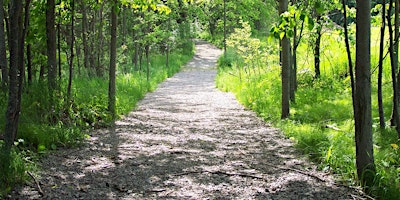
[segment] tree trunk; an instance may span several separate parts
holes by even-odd
[[[356,107],[354,111],[355,127],[356,158],[357,173],[360,181],[367,191],[373,184],[375,176],[375,170],[373,149],[372,130],[371,96],[371,90],[370,53],[371,13],[370,14],[371,6],[371,0],[357,0],[356,27],[356,78],[355,99],[354,99]]]
[[[28,85],[31,85],[32,83],[33,78],[32,65],[32,56],[31,45],[32,44],[28,43],[26,48],[27,60],[27,77]]]
[[[135,43],[135,47],[134,47],[135,49],[133,57],[134,70],[137,71],[139,70],[138,64],[139,50],[139,44],[136,40],[134,43]]]
[[[25,56],[24,55],[24,51],[25,39],[29,24],[30,16],[30,6],[31,0],[25,0],[25,13],[23,21],[22,19],[22,15],[20,15],[18,21],[20,29],[19,32],[19,42],[18,52],[19,50],[18,57],[18,64],[19,70],[18,68],[19,73],[18,80],[18,99],[17,103],[16,112],[19,113],[21,112],[21,101],[22,97],[23,85],[25,77],[25,73],[24,60]],[[17,133],[18,131],[18,127],[17,125],[16,132]],[[21,12],[22,14],[22,9]]]
[[[84,62],[84,67],[88,70],[90,70],[89,61],[89,49],[87,39],[87,30],[88,22],[86,8],[85,1],[83,0],[81,1],[82,19],[82,42],[83,46]]]
[[[75,0],[71,0],[71,38],[70,47],[70,51],[71,57],[70,55],[69,70],[69,75],[67,91],[67,95],[68,99],[71,99],[71,92],[73,76],[73,72],[74,66],[73,68],[74,54],[74,50],[75,36],[74,32],[75,14]]]
[[[56,48],[56,40],[55,19],[55,0],[47,0],[46,13],[46,24],[47,46],[47,54],[48,76],[48,84],[50,95],[50,101],[54,100],[53,93],[54,91],[57,87],[57,79],[56,81],[57,73],[57,69]]]
[[[291,83],[290,87],[291,93],[291,101],[294,102],[295,102],[295,93],[297,90],[297,85],[298,87],[297,80],[297,49],[299,45],[303,35],[304,25],[304,20],[302,20],[300,28],[300,32],[298,36],[297,35],[297,23],[296,26],[294,28],[294,34],[295,32],[293,39],[292,57],[291,64],[292,66],[291,71]]]
[[[111,15],[111,33],[110,54],[110,59],[109,80],[109,102],[108,107],[109,111],[112,116],[114,120],[116,116],[115,106],[116,102],[116,54],[117,32],[117,0],[113,0],[112,2]]]
[[[76,43],[75,42],[76,54],[77,60],[78,74],[80,77],[81,73],[81,59],[80,61],[81,57],[81,52],[80,45]]]
[[[315,78],[317,78],[317,80],[320,76],[320,48],[321,44],[322,30],[322,24],[319,25],[321,26],[317,28],[316,37],[316,39],[314,49],[314,60],[315,74]],[[320,24],[320,17],[316,19]]]
[[[62,71],[61,54],[61,29],[62,19],[63,18],[59,17],[59,20],[56,27],[57,27],[57,44],[58,60],[58,77],[61,82],[62,79]],[[58,15],[61,16],[61,9],[59,9]]]
[[[147,82],[151,81],[150,80],[150,67],[149,52],[149,44],[147,44],[145,48],[146,65],[146,74]]]
[[[19,78],[20,73],[19,60],[19,51],[21,35],[21,26],[20,22],[22,9],[22,1],[18,0],[12,0],[10,3],[10,34],[9,43],[10,60],[9,83],[9,91],[7,109],[6,114],[5,137],[5,146],[7,150],[11,149],[12,144],[16,138],[20,113],[19,111],[20,101],[18,93],[19,89]]]
[[[166,42],[165,52],[166,54],[166,68],[169,69],[169,53],[170,49],[169,51],[169,45],[167,40]]]
[[[400,129],[399,108],[399,96],[397,84],[397,76],[398,64],[396,61],[398,60],[395,41],[396,36],[394,30],[393,32],[393,27],[391,21],[392,6],[393,0],[390,0],[389,8],[387,17],[388,21],[389,37],[389,49],[391,66],[392,84],[393,91],[392,108],[392,114],[391,125],[396,126],[396,130],[399,135],[400,133]]]
[[[386,21],[386,0],[382,0],[382,21],[380,31],[380,43],[379,56],[378,83],[378,108],[379,114],[380,128],[383,129],[385,128],[385,120],[383,104],[382,90],[382,86],[383,66],[383,62],[384,58],[383,58],[385,38],[384,40],[385,33]]]
[[[97,49],[96,62],[97,75],[100,76],[102,76],[102,68],[103,48],[104,39],[103,34],[103,11],[105,0],[101,5],[99,10],[98,13],[99,20],[98,33],[98,39],[96,42],[98,45],[96,49]]]
[[[354,99],[356,98],[355,95],[355,84],[353,66],[353,62],[352,60],[350,46],[348,28],[347,17],[346,0],[342,0],[343,12],[344,25],[343,23],[345,39],[346,50],[348,62],[348,66],[350,78],[351,90],[352,88],[351,92],[353,101],[352,102],[353,112],[356,108],[356,105]]]
[[[227,57],[227,46],[226,42],[227,38],[226,21],[226,0],[224,0],[223,4],[224,6],[224,37],[223,41],[224,49],[224,59],[228,58]]]
[[[289,38],[285,35],[281,41],[281,51],[282,83],[282,109],[281,118],[284,119],[288,117],[290,112],[290,68],[291,70],[290,63],[290,43]],[[281,14],[287,11],[288,7],[288,1],[286,0],[280,0],[279,10],[280,14]]]
[[[395,43],[394,47],[395,57],[395,61],[397,64],[398,67],[398,59],[399,43],[398,43],[400,35],[399,36],[400,20],[400,2],[397,0],[395,2]],[[400,71],[397,71],[397,105],[400,105],[400,92],[398,91],[400,87]],[[398,127],[396,124],[396,130],[398,134],[398,138],[400,138],[400,125]],[[397,116],[397,120],[400,124],[400,116],[398,114]]]
[[[2,88],[6,88],[8,81],[9,77],[8,73],[7,56],[5,33],[4,26],[4,1],[2,0],[0,0],[0,69],[2,73],[1,76],[1,86]]]

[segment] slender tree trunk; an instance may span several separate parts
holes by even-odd
[[[226,0],[224,0],[224,42],[223,40],[224,46],[224,59],[226,59],[227,55],[227,46],[226,41],[227,37],[226,22]]]
[[[133,57],[134,70],[137,71],[139,70],[138,64],[139,50],[139,44],[136,40],[134,43],[135,43],[135,47],[134,47],[135,49]]]
[[[7,56],[5,33],[4,26],[4,1],[2,0],[0,0],[0,69],[2,73],[1,76],[1,86],[2,88],[6,88],[8,81],[9,77],[8,73]]]
[[[87,32],[88,22],[86,8],[85,1],[82,0],[81,2],[82,18],[82,39],[84,58],[84,66],[90,73],[89,58],[89,49],[87,39]]]
[[[167,40],[165,49],[166,53],[165,51],[166,55],[166,68],[170,69],[169,68],[169,45]]]
[[[399,48],[399,41],[400,33],[399,35],[400,21],[400,4],[399,0],[396,0],[395,3],[395,39],[394,43],[395,43],[394,47],[395,57],[395,61],[397,65],[397,70],[398,68],[398,60],[399,54],[398,56]],[[400,105],[400,91],[399,93],[400,85],[400,72],[398,69],[397,72],[397,92],[397,105]],[[398,134],[398,138],[400,138],[400,117],[398,112],[397,118],[398,124],[397,122],[396,129],[396,130]]]
[[[300,32],[298,36],[297,35],[297,24],[294,28],[294,32],[295,34],[293,39],[292,60],[293,58],[292,62],[291,85],[291,97],[293,102],[295,102],[295,93],[297,90],[298,85],[297,82],[297,49],[299,45],[303,35],[304,27],[304,20],[302,20],[300,28]]]
[[[393,27],[391,21],[392,6],[393,0],[390,0],[389,8],[387,18],[388,22],[389,36],[389,49],[391,66],[392,84],[393,91],[392,110],[392,117],[391,122],[393,126],[396,126],[396,130],[399,135],[400,133],[400,128],[399,109],[399,102],[398,98],[399,98],[397,83],[397,77],[398,63],[396,62],[397,58],[397,54],[395,42],[395,38],[396,36],[394,30],[393,32]]]
[[[304,25],[304,20],[302,20],[301,24],[300,33],[298,37],[297,34],[297,24],[294,28],[294,34],[295,32],[293,39],[292,58],[291,63],[291,79],[290,92],[290,96],[291,102],[295,102],[295,93],[297,89],[297,49],[301,39],[303,31]],[[296,17],[295,15],[294,18]]]
[[[282,77],[282,109],[281,118],[284,119],[288,117],[290,112],[290,68],[291,70],[290,63],[290,43],[289,38],[285,35],[281,41],[281,53]],[[280,14],[281,14],[287,11],[288,7],[288,1],[286,0],[280,0],[280,5],[279,10]]]
[[[380,128],[383,129],[385,128],[385,120],[383,104],[382,89],[382,85],[383,67],[383,63],[384,57],[383,59],[384,49],[384,44],[385,40],[384,35],[385,37],[386,17],[386,0],[382,0],[382,20],[380,32],[380,43],[379,56],[378,83],[378,108],[379,114]]]
[[[53,0],[47,0],[46,13],[46,24],[47,46],[47,51],[48,79],[48,85],[50,93],[50,101],[54,101],[53,93],[55,89],[56,91],[57,85],[57,79],[56,81],[57,73],[57,69],[56,48],[56,40],[55,19],[55,1]]]
[[[150,80],[150,67],[149,52],[149,45],[147,44],[145,48],[146,65],[146,74],[147,82],[151,81]]]
[[[347,17],[346,0],[342,0],[343,12],[344,25],[343,23],[345,39],[346,50],[348,62],[348,66],[350,77],[350,82],[352,90],[351,90],[353,102],[352,104],[353,110],[354,112],[356,108],[356,105],[354,99],[356,99],[355,92],[355,84],[353,66],[353,62],[352,60],[350,46],[348,28]]]
[[[75,42],[76,54],[77,59],[78,73],[79,77],[81,74],[81,59],[80,61],[81,57],[81,52],[80,45],[76,43]]]
[[[21,19],[20,21],[22,29],[20,41],[23,41],[18,45],[20,45],[19,50],[20,51],[19,56],[20,76],[19,75],[20,88],[19,93],[20,99],[22,96],[22,85],[24,81],[25,77],[25,59],[24,61],[25,56],[24,49],[26,35],[28,31],[29,27],[30,15],[30,6],[31,0],[25,0],[24,18],[23,20]],[[22,24],[23,22],[23,26]]]
[[[22,19],[22,15],[20,15],[18,21],[20,29],[19,38],[19,43],[18,52],[19,50],[18,56],[19,56],[18,60],[18,64],[19,70],[18,68],[19,73],[18,80],[18,99],[17,103],[16,112],[19,113],[21,112],[21,104],[23,88],[23,84],[25,79],[25,73],[24,60],[25,56],[24,55],[24,51],[25,39],[28,28],[30,17],[30,6],[31,0],[25,0],[25,12],[24,19]],[[18,132],[18,126],[17,124],[16,133]]]
[[[117,118],[116,117],[115,105],[116,103],[116,53],[117,33],[117,0],[113,0],[112,2],[111,15],[111,33],[110,54],[110,59],[109,80],[109,102],[108,107],[109,111],[111,114],[113,119]]]
[[[139,50],[139,71],[142,71],[143,69],[143,50],[142,45]]]
[[[315,78],[319,78],[321,73],[320,72],[320,48],[321,44],[322,30],[322,23],[318,29],[317,27],[316,38],[314,49],[314,60],[315,74]],[[320,24],[320,17],[317,19]]]
[[[58,60],[58,77],[61,82],[62,79],[62,71],[61,54],[61,26],[62,20],[60,16],[59,19],[59,20],[56,27],[57,27],[57,44]],[[59,9],[58,15],[61,16],[61,9]]]
[[[102,68],[103,48],[104,39],[103,34],[103,13],[104,3],[106,2],[102,2],[100,8],[98,12],[99,19],[98,34],[98,40],[95,42],[98,44],[97,49],[97,53],[96,58],[97,56],[96,63],[96,68],[98,73],[97,74],[98,76],[102,76]]]
[[[357,9],[356,18],[357,22],[356,27],[356,73],[355,94],[356,98],[352,100],[355,101],[356,108],[354,112],[355,123],[356,160],[357,172],[359,180],[366,190],[369,190],[373,183],[375,176],[375,169],[373,148],[372,129],[371,95],[370,49],[371,18],[371,0],[357,0]]]
[[[124,5],[122,8],[122,44],[126,44],[126,40],[127,30],[126,31],[127,27],[126,29],[127,25],[127,19],[126,21],[127,15],[127,9]]]
[[[69,78],[67,92],[68,99],[71,99],[71,92],[73,77],[73,72],[74,66],[73,68],[74,55],[74,51],[75,35],[74,31],[75,27],[74,28],[75,20],[75,0],[71,0],[71,38],[70,47],[70,51],[71,57],[70,55],[69,72]]]
[[[32,65],[32,56],[31,45],[32,44],[28,43],[26,48],[27,60],[27,77],[28,85],[31,85],[32,83],[33,78]],[[29,33],[28,34],[29,36]]]
[[[7,150],[11,149],[12,144],[16,138],[20,113],[19,111],[20,109],[19,107],[21,99],[19,99],[18,91],[20,87],[19,84],[20,67],[19,66],[19,49],[21,41],[20,40],[21,29],[21,25],[20,21],[22,9],[22,0],[12,0],[10,3],[10,33],[9,44],[10,60],[9,83],[9,91],[7,109],[6,114],[5,137],[5,146]]]

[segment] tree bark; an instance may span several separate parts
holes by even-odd
[[[375,169],[373,149],[372,128],[371,97],[370,49],[371,17],[371,0],[357,0],[357,5],[356,18],[357,22],[356,27],[356,68],[355,99],[352,100],[355,101],[356,108],[354,112],[355,124],[356,161],[358,178],[367,191],[373,184],[375,176]]]
[[[109,111],[112,116],[113,119],[117,118],[116,117],[116,113],[115,109],[116,99],[115,94],[116,96],[116,54],[117,32],[117,0],[113,0],[112,2],[111,15],[111,32],[110,53],[110,59],[109,80],[109,102],[108,107]]]
[[[32,65],[32,54],[31,45],[32,44],[28,43],[26,48],[27,60],[27,77],[28,85],[31,85],[32,83],[33,78]]]
[[[392,108],[392,117],[391,122],[392,126],[395,126],[396,128],[397,133],[400,134],[400,128],[399,109],[399,94],[397,82],[397,77],[398,63],[396,62],[398,59],[396,48],[396,43],[395,39],[396,37],[396,33],[393,29],[393,27],[391,21],[392,6],[393,0],[390,0],[389,8],[387,17],[388,21],[389,37],[389,49],[391,66],[392,84],[393,91]]]
[[[319,78],[321,73],[320,70],[320,48],[321,44],[322,30],[322,23],[320,19],[320,17],[317,18],[318,23],[321,23],[319,27],[317,28],[315,44],[314,49],[314,62],[315,74],[315,78]]]
[[[84,0],[81,1],[82,19],[82,42],[83,46],[84,62],[84,67],[88,70],[90,70],[89,61],[89,49],[87,41],[87,33],[88,21],[85,2]]]
[[[289,38],[285,35],[283,38],[280,43],[281,45],[281,54],[282,80],[282,109],[281,118],[284,119],[288,117],[290,112],[290,68],[291,70],[290,63],[290,43]],[[286,0],[280,0],[279,11],[280,15],[281,14],[287,11],[288,7],[288,1]]]
[[[58,22],[56,26],[57,34],[57,44],[58,62],[58,77],[61,82],[62,78],[62,69],[61,52],[61,26],[62,22],[61,13],[61,9],[58,9],[58,16],[60,16]]]
[[[75,27],[74,28],[75,20],[75,0],[71,0],[71,36],[70,47],[70,51],[71,57],[70,55],[69,70],[69,75],[67,91],[67,95],[68,99],[71,99],[71,91],[73,78],[73,74],[74,66],[73,68],[74,55],[74,51],[75,35],[74,31]]]
[[[20,113],[19,112],[20,101],[18,93],[19,87],[19,78],[20,73],[19,60],[19,51],[21,35],[21,25],[20,21],[22,9],[22,1],[18,0],[12,0],[10,3],[10,33],[9,44],[10,60],[9,83],[9,89],[8,102],[6,114],[5,139],[5,147],[7,150],[11,149],[13,143],[16,138]]]
[[[382,85],[383,67],[383,63],[384,57],[383,59],[384,49],[384,44],[385,40],[384,35],[385,37],[386,17],[386,0],[382,0],[382,21],[380,31],[380,41],[379,58],[378,81],[377,85],[378,89],[378,108],[379,114],[380,128],[383,129],[385,128],[385,120],[383,104],[382,89]]]
[[[2,73],[1,76],[1,86],[2,88],[6,88],[8,81],[9,78],[8,71],[6,46],[5,32],[4,25],[5,27],[4,20],[4,1],[2,0],[0,0],[0,69]]]
[[[57,79],[56,81],[57,73],[57,69],[56,48],[56,40],[55,19],[55,0],[47,0],[46,15],[46,25],[47,47],[47,55],[48,77],[48,84],[50,96],[50,101],[54,100],[53,94],[57,87]]]
[[[97,36],[98,40],[96,42],[98,45],[96,49],[97,49],[96,60],[96,68],[98,77],[103,75],[102,57],[103,59],[103,45],[104,41],[103,32],[103,12],[105,0],[102,4],[101,2],[100,8],[98,11],[99,22],[97,34],[98,34]]]
[[[396,62],[397,66],[397,70],[398,68],[398,57],[399,45],[399,41],[400,33],[399,35],[400,21],[400,4],[399,0],[396,0],[395,3],[395,39],[394,44],[395,42],[394,48],[395,58],[394,62]],[[400,92],[398,91],[400,88],[400,71],[397,71],[397,92],[397,105],[400,105]],[[396,130],[398,134],[398,138],[400,138],[400,117],[398,113],[397,118],[398,123],[396,126]]]
[[[348,67],[350,78],[351,92],[353,101],[352,102],[353,111],[355,111],[356,107],[356,105],[354,99],[356,99],[355,94],[355,84],[353,66],[353,62],[352,60],[350,46],[348,28],[347,17],[346,0],[342,0],[343,12],[344,25],[343,23],[345,39],[346,50],[348,62]]]

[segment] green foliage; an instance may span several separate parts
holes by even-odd
[[[11,191],[12,187],[17,184],[21,184],[26,178],[26,171],[32,167],[32,163],[28,162],[30,158],[29,155],[29,151],[20,151],[15,147],[9,152],[3,149],[1,141],[0,142],[0,161],[1,159],[0,166],[0,199],[4,195]],[[17,147],[20,144],[16,143]],[[22,144],[22,139],[21,142]]]
[[[244,0],[240,1],[226,1],[226,29],[228,36],[233,32],[235,28],[240,28],[241,24],[239,23],[242,21],[248,22],[251,28],[253,34],[263,36],[267,34],[270,27],[275,21],[273,20],[278,18],[276,10],[271,8],[276,7],[276,2],[272,0],[263,1],[259,0]],[[193,11],[197,21],[201,38],[211,42],[219,47],[223,47],[224,31],[224,0],[216,0],[210,1],[206,0],[204,1],[197,1],[194,5]]]
[[[279,60],[278,51],[271,51],[267,46],[273,47],[277,44],[263,42],[261,50],[268,61],[254,67],[262,73],[244,73],[241,69],[233,66],[240,65],[248,68],[250,64],[244,64],[242,57],[247,55],[238,49],[231,48],[226,59],[220,58],[219,62],[220,66],[216,82],[220,90],[233,92],[239,101],[249,108],[255,111],[266,120],[281,128],[287,137],[295,141],[297,147],[319,165],[320,169],[330,171],[340,175],[340,181],[345,184],[356,185],[357,175],[355,166],[354,125],[349,78],[347,74],[347,60],[342,39],[333,28],[323,35],[322,43],[323,53],[321,59],[321,65],[322,75],[320,79],[314,79],[312,69],[312,49],[309,49],[305,43],[301,43],[298,50],[298,89],[296,93],[296,103],[291,103],[291,117],[286,120],[280,120],[281,89]],[[400,157],[399,141],[395,129],[388,128],[382,131],[376,128],[374,136],[375,146],[375,161],[377,168],[377,174],[374,187],[371,194],[382,199],[399,199],[400,195],[399,189]],[[384,76],[384,104],[387,120],[391,112],[390,70],[386,70]],[[372,69],[377,62],[376,56],[378,45],[372,45]],[[378,127],[377,108],[373,107],[374,127]],[[379,32],[373,29],[373,38],[377,37]],[[373,80],[376,80],[376,71],[373,71]],[[373,98],[373,106],[377,105],[375,96]],[[373,94],[377,91],[374,83]],[[386,59],[385,70],[389,66]]]
[[[16,144],[16,147],[9,156],[5,151],[0,151],[0,193],[7,193],[16,184],[20,183],[25,180],[26,162],[31,157],[32,151],[40,153],[58,149],[60,147],[64,148],[76,145],[85,138],[90,136],[86,135],[87,130],[108,126],[112,120],[107,109],[108,99],[107,95],[108,83],[106,78],[101,78],[76,77],[73,82],[72,94],[74,94],[71,99],[66,99],[65,94],[61,91],[66,91],[66,82],[63,82],[58,96],[55,100],[53,108],[50,104],[47,91],[43,89],[43,82],[35,82],[30,85],[23,94],[22,108],[18,136],[20,143]],[[136,71],[129,69],[130,73],[118,73],[116,83],[117,87],[116,106],[117,114],[120,116],[126,114],[133,109],[138,101],[143,98],[146,92],[154,90],[159,82],[179,71],[181,66],[191,59],[193,55],[193,42],[185,45],[192,47],[183,54],[178,51],[170,53],[169,69],[165,65],[165,55],[156,55],[152,57],[150,79],[147,83],[145,72]],[[1,105],[6,105],[6,94],[1,92],[0,101],[5,103]],[[3,122],[0,126],[0,136],[4,128]],[[4,114],[6,108],[2,106],[0,109]],[[4,119],[4,115],[0,115],[0,119]],[[2,144],[0,140],[0,149]],[[47,111],[51,108],[51,112]]]

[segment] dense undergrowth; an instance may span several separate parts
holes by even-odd
[[[35,82],[30,86],[26,86],[23,95],[21,105],[21,114],[18,132],[18,142],[15,142],[15,148],[12,149],[11,157],[6,156],[7,154],[0,150],[0,196],[11,190],[13,186],[27,180],[28,176],[26,172],[36,169],[35,163],[42,153],[52,150],[72,147],[78,145],[85,137],[89,137],[89,131],[97,128],[106,127],[111,125],[112,119],[107,109],[108,101],[108,79],[105,77],[95,77],[82,76],[74,78],[72,90],[73,97],[69,100],[61,97],[67,96],[62,92],[66,91],[67,83],[63,82],[60,89],[60,98],[56,98],[55,106],[49,111],[48,93],[42,87],[47,83]],[[143,64],[143,71],[134,71],[133,67],[128,65],[120,65],[117,73],[116,90],[116,111],[118,116],[122,116],[132,110],[138,101],[143,98],[146,93],[154,90],[161,81],[179,71],[181,66],[191,59],[193,55],[193,43],[189,49],[184,53],[176,51],[169,55],[169,68],[165,66],[165,55],[151,55],[150,78],[147,82],[146,68],[146,64]],[[0,105],[6,105],[6,94],[1,92]],[[0,113],[5,113],[6,106],[0,106]],[[4,128],[4,124],[0,123],[0,136]],[[126,73],[121,73],[128,68],[133,68]],[[0,115],[0,121],[4,121],[4,115]]]
[[[356,181],[354,127],[350,83],[346,73],[347,59],[345,53],[344,44],[333,31],[329,31],[323,35],[321,68],[322,76],[318,79],[314,79],[312,51],[304,44],[300,45],[298,52],[298,88],[295,101],[291,103],[291,111],[289,119],[280,120],[281,108],[281,84],[278,47],[276,41],[262,41],[250,37],[249,31],[245,37],[244,29],[235,31],[228,40],[229,47],[226,58],[222,56],[219,61],[219,70],[216,82],[217,86],[223,91],[233,92],[241,103],[258,113],[258,115],[281,129],[287,137],[295,141],[297,147],[319,165],[321,170],[334,172],[340,182],[350,185],[359,185]],[[389,124],[391,109],[391,99],[392,95],[389,63],[386,59],[384,76],[384,103],[387,126],[384,130],[380,130],[378,116],[376,87],[377,71],[373,72],[373,120],[375,161],[377,168],[377,174],[374,187],[370,194],[380,199],[400,199],[400,149],[396,131]],[[249,50],[243,51],[243,48],[254,48],[260,51],[262,56],[246,55]],[[377,45],[373,41],[372,60],[373,65],[377,64]],[[374,31],[375,39],[378,34]],[[259,46],[253,44],[259,42]]]

